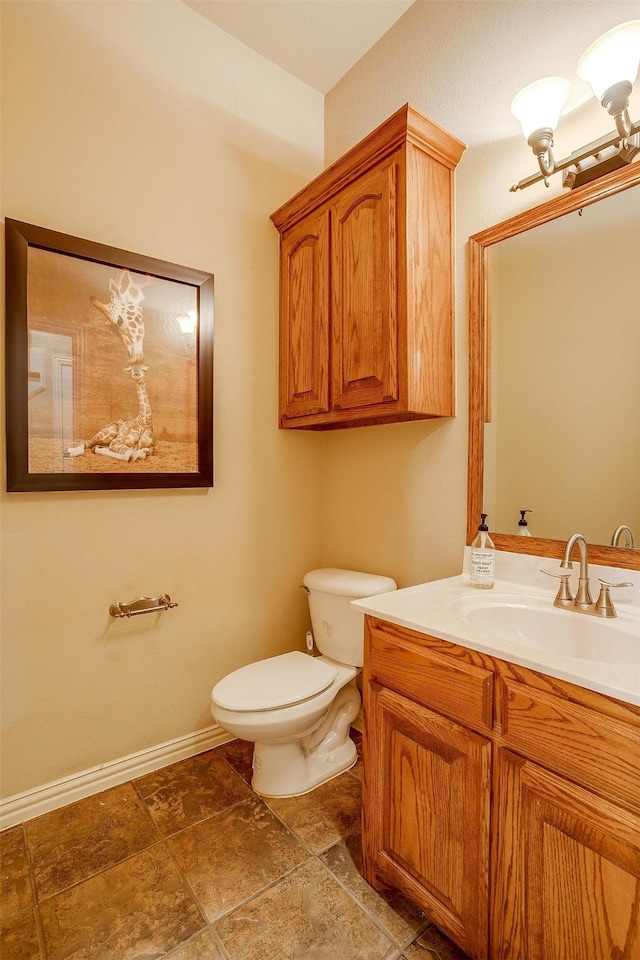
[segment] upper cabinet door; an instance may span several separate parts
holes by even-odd
[[[335,409],[346,409],[396,401],[398,397],[398,318],[397,285],[398,230],[396,194],[397,166],[394,159],[359,179],[341,193],[332,209],[332,402]]]
[[[282,417],[291,418],[327,412],[329,408],[329,210],[311,214],[292,228],[282,237],[281,252],[280,366],[280,408]]]
[[[281,236],[280,365],[280,427],[317,430],[455,415],[452,256],[453,173],[465,146],[407,104],[271,215]]]

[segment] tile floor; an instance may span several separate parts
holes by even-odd
[[[4,831],[0,836],[2,856],[0,954],[4,960],[306,960],[463,960],[464,955],[440,933],[416,907],[398,893],[380,896],[359,876],[360,837],[361,764],[303,797],[264,801],[250,789],[252,744],[235,741]]]

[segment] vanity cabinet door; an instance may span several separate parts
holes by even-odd
[[[366,710],[363,819],[363,874],[373,886],[391,885],[404,891],[452,939],[475,960],[487,960],[488,922],[489,824],[491,745],[487,739],[392,691],[370,681],[366,693]]]
[[[329,410],[329,323],[330,315],[329,234],[329,213],[326,209],[320,212],[315,211],[293,227],[282,237],[280,257],[281,264],[280,345],[280,411],[283,420],[303,416],[325,413]]]
[[[493,774],[497,793],[493,819],[494,889],[492,899],[492,959],[499,960],[636,960],[640,955],[640,818],[506,750],[498,750]]]

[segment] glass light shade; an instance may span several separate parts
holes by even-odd
[[[637,76],[640,59],[640,19],[624,23],[608,31],[600,37],[587,49],[578,62],[577,71],[580,78],[589,82],[597,99],[601,101],[606,91],[615,84],[626,80],[633,85]]]
[[[571,87],[569,81],[560,77],[551,77],[541,79],[530,84],[521,90],[512,101],[511,112],[520,121],[525,140],[535,131],[548,128],[554,131],[558,123],[561,110],[568,99]]]

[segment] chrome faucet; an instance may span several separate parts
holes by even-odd
[[[610,596],[610,588],[632,586],[631,582],[611,583],[599,578],[600,592],[596,603],[592,600],[590,588],[588,561],[588,550],[586,540],[582,534],[576,533],[570,537],[566,544],[558,573],[544,569],[544,573],[557,578],[561,581],[554,603],[558,607],[605,618],[615,618],[617,614]],[[576,543],[578,545],[580,556],[580,563],[578,587],[575,599],[572,594],[568,583],[573,571],[571,556]]]
[[[611,545],[615,547],[620,546],[620,539],[624,533],[628,548],[634,549],[634,541],[631,529],[626,524],[620,524],[615,531],[612,538]]]

